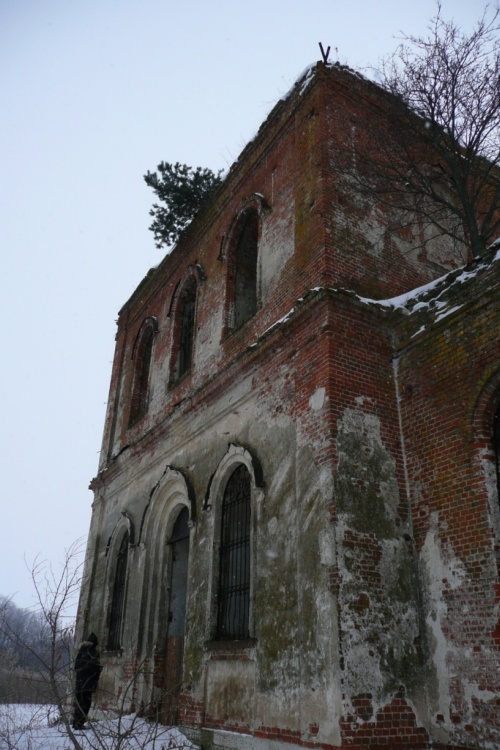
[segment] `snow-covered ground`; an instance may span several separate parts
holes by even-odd
[[[96,721],[85,731],[75,732],[76,743],[69,737],[64,725],[57,721],[58,714],[55,708],[48,706],[0,704],[0,750],[118,750],[193,750],[197,747],[191,743],[174,727],[170,728],[148,722],[133,715],[120,718]]]

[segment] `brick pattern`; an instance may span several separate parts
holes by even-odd
[[[447,571],[440,582],[442,607],[440,627],[448,645],[447,666],[456,677],[450,679],[451,704],[449,713],[434,717],[435,722],[446,726],[457,745],[482,744],[498,742],[500,682],[498,626],[499,608],[499,568],[495,556],[500,544],[500,526],[498,522],[498,490],[493,486],[490,498],[482,462],[493,464],[493,416],[500,400],[497,335],[499,320],[497,297],[494,289],[499,279],[495,263],[490,270],[491,280],[462,289],[453,286],[445,298],[450,307],[466,300],[466,311],[448,318],[430,335],[407,346],[401,361],[401,377],[407,385],[401,402],[406,438],[408,468],[414,509],[414,531],[417,548],[422,555],[428,540],[434,538]],[[465,683],[474,685],[478,696],[467,698]]]
[[[422,285],[458,262],[451,256],[439,267],[424,254],[402,252],[411,239],[403,227],[376,247],[363,236],[372,221],[380,228],[392,221],[385,209],[360,202],[333,173],[345,122],[358,129],[361,149],[369,146],[369,129],[362,126],[380,105],[373,85],[324,69],[304,95],[278,107],[230,173],[211,205],[202,212],[167,258],[147,276],[120,313],[100,471],[92,487],[103,494],[125,472],[128,493],[134,470],[143,475],[176,429],[180,434],[197,414],[210,413],[236,383],[250,382],[268,408],[269,429],[286,417],[294,423],[295,452],[308,448],[312,471],[334,477],[321,500],[299,497],[298,506],[309,502],[336,542],[306,582],[310,602],[334,600],[336,660],[344,703],[340,723],[342,748],[478,748],[500,744],[499,660],[500,638],[500,520],[495,521],[495,489],[488,488],[483,465],[494,461],[490,426],[500,398],[498,351],[500,262],[479,274],[475,284],[452,286],[438,301],[460,311],[439,320],[424,308],[409,315],[375,306],[363,296],[381,300]],[[233,222],[256,192],[262,196],[260,252],[272,260],[259,282],[259,310],[237,331],[230,331],[232,257],[220,251]],[[279,716],[272,725],[251,724],[252,707],[246,707],[238,722],[207,715],[203,701],[193,698],[203,693],[204,674],[194,666],[196,686],[181,690],[178,723],[193,727],[223,729],[302,746],[337,750],[321,740],[323,728],[318,716],[308,716],[304,730],[290,729]],[[196,326],[192,369],[174,384],[176,292],[197,267]],[[129,427],[128,420],[133,382],[132,349],[138,332],[148,316],[157,317],[148,412]],[[386,682],[378,695],[350,687],[354,640],[367,661],[381,651],[380,670]],[[387,677],[395,617],[407,618],[405,691]],[[206,456],[190,456],[186,441],[178,454],[189,464],[199,501],[217,464],[215,460],[197,477],[195,464]],[[229,646],[212,649],[198,633],[204,660],[247,661],[249,651]],[[427,695],[445,694],[444,705],[428,703],[429,716],[418,723],[411,698],[428,678]],[[356,437],[357,465],[341,440],[347,414],[364,426]],[[303,643],[286,634],[304,649],[303,662],[317,658],[313,617]],[[162,687],[163,654],[156,653],[152,687]],[[279,531],[301,546],[303,530],[283,526]],[[375,425],[378,451],[373,461],[367,432]],[[274,478],[274,456],[264,455],[266,481]],[[135,675],[136,663],[126,655],[124,681]],[[406,563],[406,579],[390,579],[394,566]],[[281,595],[291,613],[298,605],[287,598],[297,584],[288,582],[289,590]],[[210,521],[198,509],[201,544]],[[445,653],[443,668],[433,650],[437,635]],[[300,562],[309,563],[319,552],[311,543]],[[269,624],[256,652],[265,653],[264,637],[273,637]],[[448,732],[449,744],[436,743],[433,732],[441,739]],[[295,518],[306,519],[307,509],[300,507]],[[389,550],[394,554],[395,565],[384,562]],[[105,576],[100,570],[94,579],[104,584]],[[265,515],[268,495],[258,511]],[[383,461],[386,474],[377,476]]]
[[[205,722],[203,702],[197,701],[195,700],[190,692],[182,691],[179,697],[179,714],[178,723],[181,725],[197,728],[203,727]]]
[[[346,747],[377,748],[383,748],[387,750],[394,748],[412,748],[412,750],[427,750],[429,746],[429,740],[426,730],[417,726],[415,714],[403,697],[396,697],[386,706],[374,713],[370,694],[361,694],[351,700],[356,713],[347,715],[342,723],[343,736]]]
[[[317,287],[344,287],[375,298],[393,296],[425,283],[436,275],[436,267],[423,261],[409,260],[393,242],[380,257],[363,251],[360,243],[352,253],[353,237],[341,239],[342,227],[357,224],[359,211],[354,201],[339,203],[339,185],[332,168],[338,138],[343,131],[338,118],[361,120],[379,109],[374,89],[368,98],[365,90],[360,105],[346,91],[344,81],[334,72],[319,72],[317,83],[299,103],[297,113],[276,136],[271,125],[279,125],[271,119],[265,137],[248,148],[225,182],[226,189],[187,232],[185,236],[155,272],[149,274],[120,314],[101,467],[126,444],[135,439],[155,422],[168,416],[169,411],[197,385],[212,377],[230,361],[235,361],[262,332],[288,312],[305,291]],[[207,282],[200,284],[196,313],[198,325],[193,376],[167,391],[167,397],[151,402],[148,416],[133,431],[127,430],[127,419],[115,410],[127,412],[132,387],[129,362],[136,334],[146,317],[158,316],[160,330],[155,342],[155,366],[160,367],[171,358],[172,320],[164,317],[170,308],[177,286],[186,277],[187,269],[195,265],[203,267]],[[231,335],[227,336],[228,273],[231,258],[221,257],[221,246],[234,221],[252,194],[263,195],[270,209],[262,212],[262,253],[272,253],[274,244],[293,243],[293,252],[280,270],[279,279],[273,280],[260,298],[260,308],[252,321]],[[216,319],[223,322],[217,335],[221,343],[221,357],[203,355],[203,342],[212,332],[204,333],[204,322]],[[266,138],[272,138],[273,168],[263,154],[269,144]],[[361,94],[363,88],[350,81]],[[318,192],[318,182],[325,186]]]

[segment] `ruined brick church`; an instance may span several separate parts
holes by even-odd
[[[480,259],[472,259],[465,245],[434,236],[423,223],[399,227],[388,209],[359,194],[334,168],[339,139],[348,130],[363,139],[369,117],[383,117],[385,92],[342,66],[318,64],[277,104],[209,202],[157,268],[150,270],[120,311],[100,466],[91,487],[95,495],[76,637],[93,630],[99,635],[103,669],[97,701],[101,708],[143,712],[178,725],[196,742],[227,748],[278,750],[282,745],[332,750],[340,748],[498,748],[500,744],[500,519],[498,470],[500,447],[500,249],[494,246]]]

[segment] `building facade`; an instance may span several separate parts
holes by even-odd
[[[409,230],[389,209],[359,194],[336,168],[336,154],[348,129],[369,142],[369,120],[384,117],[384,92],[342,66],[316,65],[273,110],[211,200],[156,269],[151,270],[121,310],[99,470],[91,485],[95,495],[77,631],[99,633],[104,667],[98,695],[102,708],[143,711],[180,726],[196,741],[228,747],[277,747],[279,742],[326,750],[343,747],[482,748],[500,746],[499,583],[500,517],[498,479],[500,380],[498,292],[500,267],[494,247],[483,259],[471,260],[463,246],[431,235],[422,221]]]

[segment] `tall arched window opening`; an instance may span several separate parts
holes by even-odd
[[[127,531],[123,537],[120,546],[117,557],[109,621],[107,649],[111,651],[121,649],[121,638],[125,607],[125,602],[129,538],[129,534]]]
[[[182,315],[179,355],[179,377],[181,377],[190,370],[192,361],[192,355],[194,331],[195,296],[196,286],[193,282],[185,292],[185,296]]]
[[[153,346],[154,330],[152,325],[148,325],[144,331],[134,353],[135,362],[130,409],[129,424],[133,423],[143,416],[147,412],[149,389],[149,378],[151,365]]]
[[[187,507],[183,507],[175,522],[169,542],[172,550],[172,563],[170,575],[170,602],[168,631],[169,635],[180,636],[184,635],[187,589],[187,580],[189,549],[189,512]]]
[[[172,382],[179,380],[191,370],[193,355],[194,335],[195,313],[197,284],[195,278],[191,277],[180,294],[176,315],[174,333],[174,344],[173,349],[174,365],[171,378]]]
[[[182,684],[184,644],[187,595],[189,552],[189,512],[187,507],[183,507],[177,516],[169,543],[171,549],[170,562],[169,607],[164,667],[165,671],[164,687],[165,692],[162,702],[161,720],[166,724],[175,725],[178,721],[179,698]]]
[[[246,213],[240,231],[235,251],[235,283],[234,322],[234,329],[238,328],[255,315],[257,308],[257,267],[258,251],[259,219],[257,211],[252,209]]]
[[[217,638],[221,640],[249,639],[250,579],[250,540],[251,518],[251,479],[247,468],[241,463],[231,475],[226,487],[222,504],[219,561],[220,566],[218,587],[217,628]]]

